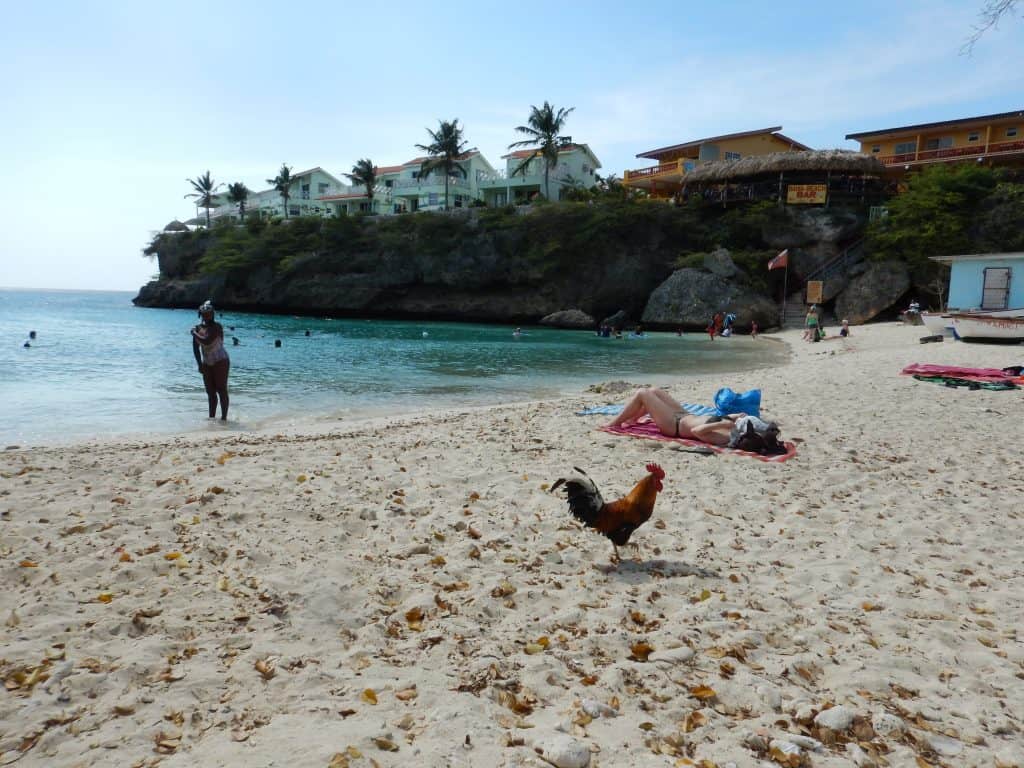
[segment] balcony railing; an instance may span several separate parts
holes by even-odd
[[[406,189],[422,187],[443,187],[445,182],[444,177],[434,176],[429,176],[425,178],[411,179],[396,179],[393,184],[393,189]],[[449,176],[449,187],[462,187],[467,188],[471,185],[468,178],[453,176]]]
[[[635,170],[626,171],[624,181],[633,181],[646,178],[655,178],[663,175],[681,173],[683,169],[682,160],[677,160],[669,163],[663,163],[652,167]]]
[[[878,158],[886,165],[895,165],[937,161],[949,158],[974,157],[983,157],[1009,153],[1024,152],[1024,140],[1003,142],[989,144],[987,148],[982,145],[963,147],[926,150],[915,153],[907,153],[896,155],[882,156]]]
[[[493,173],[481,173],[478,180],[481,186],[500,186],[542,183],[544,178],[543,170],[531,173],[519,173],[512,175],[505,170],[497,170]],[[569,180],[571,173],[565,169],[558,168],[552,170],[549,174],[549,181],[553,183],[561,183]]]

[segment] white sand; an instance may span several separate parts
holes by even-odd
[[[0,452],[0,623],[0,672],[10,690],[0,693],[0,764],[63,766],[358,766],[545,766],[532,746],[570,735],[590,751],[592,766],[769,765],[752,736],[828,735],[809,720],[835,702],[852,712],[864,753],[885,754],[889,765],[1024,766],[1024,642],[1024,522],[1023,393],[947,389],[897,375],[911,361],[999,367],[1024,363],[1024,347],[916,343],[924,329],[882,324],[855,329],[850,340],[794,345],[792,362],[775,369],[666,382],[680,399],[707,401],[718,386],[763,388],[765,412],[781,420],[786,439],[801,438],[799,456],[780,466],[736,456],[705,456],[593,431],[603,417],[575,417],[574,409],[608,401],[593,393],[559,401],[351,425],[333,434],[161,438],[142,442]],[[610,543],[576,524],[546,486],[575,465],[586,469],[609,498],[629,490],[651,459],[661,463],[668,475],[652,521],[635,534],[640,560],[609,568]],[[851,766],[862,757],[840,743],[808,756],[813,766]],[[614,707],[619,716],[592,720],[579,709],[584,698]],[[653,645],[658,662],[630,660],[632,644]],[[908,732],[871,733],[871,717],[879,728],[900,723]],[[717,694],[703,701],[690,693],[701,685]]]

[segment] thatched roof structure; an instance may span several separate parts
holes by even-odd
[[[163,230],[165,232],[177,232],[188,231],[188,227],[180,221],[175,219],[166,225]]]
[[[762,155],[753,155],[736,160],[722,160],[706,163],[685,174],[683,180],[685,184],[724,182],[782,172],[828,171],[866,175],[882,175],[886,166],[875,157],[863,153],[846,150],[835,149],[791,152],[779,152]]]

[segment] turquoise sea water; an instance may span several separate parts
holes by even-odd
[[[710,342],[705,334],[650,334],[644,339],[601,339],[592,333],[529,327],[516,339],[511,326],[403,321],[323,319],[227,312],[220,314],[231,358],[229,425],[210,424],[206,417],[206,396],[193,358],[189,330],[197,320],[195,311],[135,308],[129,292],[0,290],[0,445],[29,445],[137,433],[273,427],[312,417],[322,420],[528,400],[579,391],[589,384],[616,378],[646,383],[652,376],[745,369],[782,359],[781,345],[740,337]],[[32,329],[38,333],[30,348],[22,347]],[[230,336],[238,336],[241,346],[230,346]]]

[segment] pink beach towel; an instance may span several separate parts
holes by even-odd
[[[654,422],[645,417],[641,422],[619,427],[603,426],[599,430],[612,434],[629,436],[683,444],[689,446],[707,449],[713,452],[748,456],[765,462],[776,463],[781,463],[796,455],[796,447],[794,443],[788,441],[784,442],[786,453],[775,455],[764,455],[754,452],[716,446],[700,441],[686,438],[666,436],[662,434]]]
[[[972,368],[955,366],[924,364],[910,364],[901,371],[902,375],[940,376],[980,382],[999,382],[1014,381],[1014,377],[1000,369],[988,368]]]

